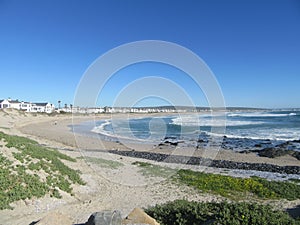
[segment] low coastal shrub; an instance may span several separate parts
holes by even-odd
[[[273,210],[272,206],[266,205],[262,205],[254,203],[233,203],[223,202],[219,203],[211,202],[207,203],[183,200],[176,200],[174,201],[152,207],[145,209],[145,212],[157,220],[162,225],[188,225],[211,224],[234,225],[246,225],[250,224],[263,225],[299,225],[300,221],[292,218],[285,212]]]
[[[0,131],[0,139],[4,142],[6,147],[16,149],[12,151],[12,155],[16,160],[14,163],[6,158],[1,152],[0,155],[0,210],[10,208],[10,204],[15,201],[20,200],[29,199],[33,197],[41,197],[48,194],[53,197],[60,198],[61,196],[59,190],[72,194],[72,184],[77,184],[84,185],[85,183],[80,176],[80,172],[65,165],[62,160],[73,162],[77,160],[54,150],[40,145],[36,142],[30,139],[23,137],[8,135]],[[40,177],[43,173],[44,178]]]
[[[11,208],[9,204],[20,199],[24,200],[27,198],[29,199],[33,197],[41,197],[48,193],[50,189],[48,185],[41,181],[38,175],[34,174],[34,175],[26,173],[26,169],[25,166],[18,166],[14,167],[10,166],[12,162],[7,160],[0,154],[0,209],[7,209]]]

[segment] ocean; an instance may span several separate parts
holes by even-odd
[[[188,143],[199,139],[205,145],[211,137],[221,137],[227,139],[221,144],[224,149],[241,150],[250,149],[262,145],[265,147],[275,146],[284,142],[295,141],[288,147],[293,150],[300,151],[300,144],[296,141],[300,140],[300,110],[270,110],[268,111],[240,111],[228,112],[223,114],[213,115],[209,113],[205,114],[180,114],[168,116],[143,115],[144,117],[129,119],[117,119],[97,121],[91,129],[92,132],[98,134],[100,138],[111,140],[123,140],[144,143],[157,143],[167,139],[180,140],[188,145]]]

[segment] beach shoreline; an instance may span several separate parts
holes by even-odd
[[[47,122],[41,121],[20,124],[15,128],[22,133],[30,136],[33,138],[41,139],[54,142],[60,145],[67,146],[72,149],[87,150],[123,150],[128,151],[132,150],[138,151],[144,151],[148,149],[150,152],[166,154],[184,154],[188,151],[188,156],[200,157],[204,155],[208,157],[210,155],[203,152],[208,150],[195,149],[195,147],[180,146],[176,147],[168,145],[165,145],[163,140],[160,145],[161,146],[145,144],[140,143],[130,146],[129,147],[123,144],[119,141],[111,140],[104,140],[95,136],[84,135],[84,134],[72,131],[71,126],[80,124],[86,122],[92,121],[107,120],[111,119],[111,115],[103,114],[95,116],[76,116],[69,115],[56,118],[49,118]],[[281,166],[300,166],[300,162],[295,158],[288,155],[280,157],[271,158],[258,156],[255,152],[250,151],[243,153],[222,148],[218,146],[217,153],[211,155],[217,160],[225,160],[237,162],[271,164]],[[153,114],[149,115],[133,114],[117,114],[114,118],[124,119],[130,116],[130,118],[139,118],[153,116]],[[155,116],[168,116],[171,114],[163,113],[155,114]],[[132,146],[136,147],[132,149]]]

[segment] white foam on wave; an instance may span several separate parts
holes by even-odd
[[[300,128],[289,129],[285,129],[279,128],[277,129],[252,129],[248,130],[244,133],[241,131],[237,130],[233,130],[231,131],[227,130],[225,135],[229,138],[246,138],[256,140],[264,140],[268,139],[270,140],[285,141],[289,141],[298,140],[300,136]],[[204,132],[206,133],[213,136],[222,136],[225,134],[218,134],[210,132]]]
[[[142,142],[147,143],[149,140],[136,137],[133,137],[131,132],[130,128],[115,126],[113,129],[113,131],[109,131],[105,129],[105,127],[112,124],[111,120],[105,120],[101,125],[94,127],[91,131],[95,133],[96,133],[113,138],[115,138],[124,140],[128,140]]]
[[[172,123],[171,124],[183,126],[195,126],[199,127],[204,126],[236,126],[255,125],[262,124],[265,122],[255,121],[239,121],[227,120],[223,118],[213,118],[215,117],[207,118],[201,118],[189,116],[185,117],[177,117],[172,119]]]
[[[260,112],[262,113],[257,112],[259,113],[230,113],[226,116],[231,117],[282,117],[291,116],[295,116],[298,114],[294,113],[268,113]]]
[[[91,131],[95,133],[102,134],[108,136],[112,136],[114,135],[110,132],[106,130],[105,129],[106,126],[111,124],[111,121],[109,120],[105,120],[101,125],[97,126],[94,127]]]

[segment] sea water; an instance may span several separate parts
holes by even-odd
[[[125,139],[134,141],[145,142],[161,141],[167,138],[186,141],[198,139],[206,140],[213,136],[221,136],[227,138],[227,147],[233,148],[246,149],[250,148],[258,143],[265,143],[266,146],[279,144],[283,142],[298,140],[300,139],[300,111],[294,110],[272,110],[268,111],[259,111],[229,112],[222,114],[205,114],[201,113],[181,114],[157,117],[154,113],[153,116],[146,115],[140,118],[103,120],[96,122],[95,126],[91,129],[93,133],[99,134],[102,138],[117,139]],[[294,150],[300,150],[300,145],[294,144]],[[225,143],[223,147],[227,148]]]

